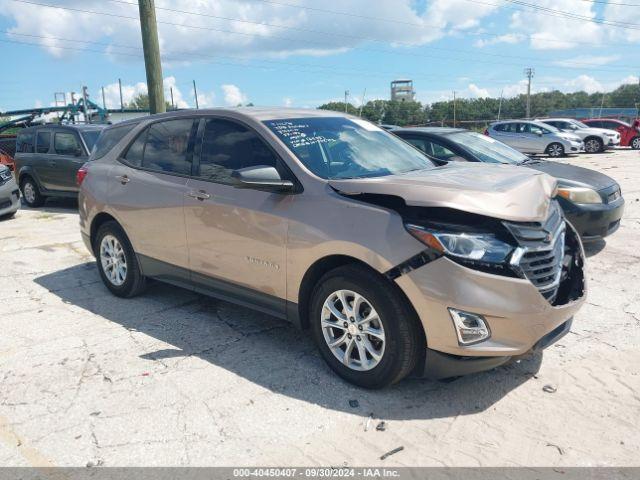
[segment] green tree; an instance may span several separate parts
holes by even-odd
[[[149,98],[147,93],[141,93],[132,99],[125,107],[131,109],[144,110],[149,110]],[[171,104],[165,101],[166,106],[167,110],[171,109]]]

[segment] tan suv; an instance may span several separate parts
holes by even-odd
[[[585,296],[582,244],[553,199],[556,181],[541,172],[505,165],[439,165],[402,140],[366,121],[326,110],[252,109],[181,111],[120,124],[104,130],[86,166],[79,172],[81,229],[86,245],[97,258],[98,269],[107,288],[120,298],[139,294],[150,277],[284,318],[312,334],[322,355],[332,369],[348,381],[369,388],[384,387],[412,374],[441,378],[484,370],[549,344],[566,333]]]

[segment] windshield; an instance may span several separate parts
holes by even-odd
[[[86,144],[88,151],[91,152],[99,136],[100,136],[101,130],[89,130],[87,131],[82,131],[81,134]]]
[[[434,164],[418,150],[397,137],[366,121],[341,117],[324,117],[320,118],[301,118],[267,121],[263,123],[276,134],[306,167],[321,178],[336,179],[373,177],[405,173],[410,171],[434,168]]]
[[[473,132],[458,132],[447,136],[448,139],[470,152],[483,162],[494,163],[499,163],[520,164],[529,160],[529,157],[503,143],[488,136]]]

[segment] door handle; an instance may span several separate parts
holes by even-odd
[[[189,197],[194,198],[201,201],[211,198],[211,195],[206,192],[202,190],[198,190],[200,191],[192,191],[187,194]]]
[[[123,186],[124,185],[130,182],[130,178],[126,175],[122,175],[120,176],[116,176],[116,180],[117,178]]]

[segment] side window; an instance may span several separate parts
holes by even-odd
[[[29,132],[21,133],[17,135],[16,151],[20,153],[34,153],[34,131]]]
[[[508,133],[518,133],[518,126],[521,124],[513,123],[506,123],[508,124],[504,124],[504,131]]]
[[[598,121],[587,121],[589,122],[585,122],[588,126],[596,128],[602,128],[602,122]]]
[[[145,128],[137,137],[133,143],[130,146],[124,156],[126,163],[134,167],[141,167],[142,165],[143,154],[149,128]]]
[[[76,155],[82,151],[79,143],[77,138],[75,134],[66,132],[56,132],[54,135],[54,149],[56,154],[61,155]]]
[[[434,142],[431,143],[433,152],[433,156],[441,160],[447,160],[453,157],[458,156],[454,152],[445,147],[444,146]]]
[[[46,153],[49,151],[50,143],[50,139],[51,135],[49,131],[39,131],[36,136],[36,153]]]
[[[607,121],[603,121],[602,124],[602,128],[614,130],[616,130],[618,129],[620,125],[614,122]]]
[[[276,157],[264,142],[256,133],[237,123],[220,119],[208,119],[205,125],[202,142],[199,177],[221,183],[230,184],[235,183],[231,177],[233,171],[243,168],[255,166],[270,166],[278,168],[278,162]]]
[[[502,132],[507,131],[507,125],[509,124],[499,124],[494,126],[494,130],[497,131]]]
[[[190,152],[189,145],[194,123],[194,119],[178,119],[154,123],[149,127],[142,161],[142,167],[163,172],[187,175],[191,173],[192,157]]]
[[[407,138],[406,141],[416,147],[423,152],[428,154],[431,155],[431,149],[427,147],[428,142],[422,139],[414,138]]]
[[[130,127],[114,127],[103,130],[97,140],[91,152],[91,159],[94,160],[101,158],[109,152],[130,130]]]

